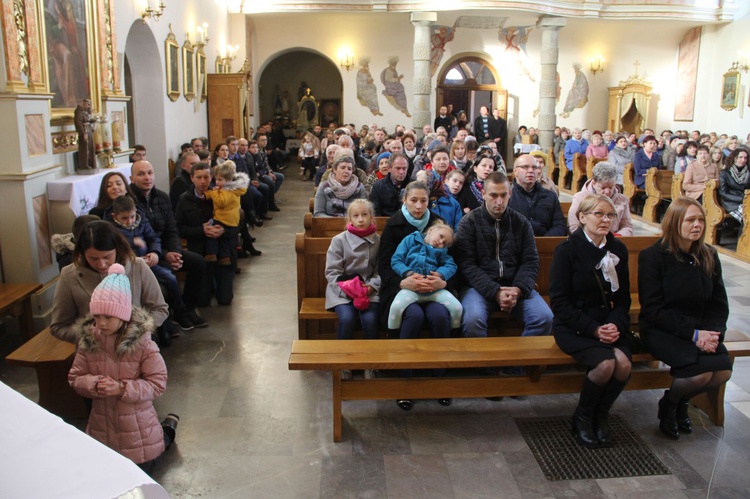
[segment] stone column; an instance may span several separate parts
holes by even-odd
[[[541,78],[539,90],[539,113],[538,122],[539,144],[545,152],[553,145],[556,118],[555,109],[557,98],[557,68],[559,52],[558,43],[559,30],[566,25],[566,19],[559,17],[546,17],[540,17],[536,25],[542,32],[542,43],[540,56],[541,70]]]
[[[431,25],[437,21],[437,14],[433,12],[412,12],[410,20],[414,27],[414,44],[413,55],[414,65],[413,88],[414,101],[412,113],[414,130],[420,130],[424,125],[432,123],[430,111],[431,81],[430,71]]]

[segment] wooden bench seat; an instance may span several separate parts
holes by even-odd
[[[647,172],[645,184],[645,191],[647,196],[643,210],[643,217],[646,221],[653,222],[659,222],[659,216],[658,209],[663,201],[670,202],[672,198],[672,189],[674,172],[670,170],[662,170],[652,167]]]
[[[583,370],[547,371],[546,366],[574,366],[576,361],[558,349],[552,336],[539,337],[422,339],[410,340],[294,340],[288,364],[289,370],[315,370],[332,371],[333,427],[333,440],[339,442],[342,436],[342,400],[386,400],[409,399],[466,398],[572,393],[579,392],[584,374]],[[341,370],[373,369],[378,370],[422,369],[451,369],[514,366],[527,366],[527,375],[514,377],[484,376],[468,373],[462,376],[447,375],[443,377],[421,378],[378,378],[370,380],[341,380]],[[666,388],[671,384],[668,368],[652,366],[655,359],[648,354],[636,354],[632,360],[645,363],[634,368],[627,390]],[[722,425],[724,418],[723,404],[725,386],[719,388],[691,401],[706,413],[716,425]],[[725,343],[732,357],[750,355],[750,341]]]
[[[25,339],[30,339],[34,333],[33,313],[31,303],[31,295],[41,289],[42,285],[38,283],[0,283],[0,318],[10,316],[16,319],[23,334]]]
[[[573,195],[581,190],[585,181],[591,177],[587,177],[587,160],[585,154],[575,153],[573,157],[573,174],[570,191]]]
[[[336,314],[325,310],[325,291],[327,284],[325,277],[326,254],[330,243],[331,237],[306,237],[303,233],[297,234],[295,247],[297,254],[298,328],[298,339],[335,339],[336,323]],[[639,308],[637,293],[637,280],[638,256],[639,252],[659,240],[657,236],[621,237],[620,239],[628,248],[629,256],[630,282],[632,294],[631,322],[636,331]],[[547,301],[549,294],[549,272],[555,248],[567,238],[564,237],[539,237],[535,239],[540,259],[540,269],[537,279],[537,290]],[[522,328],[505,314],[497,313],[491,318],[505,321],[504,327],[510,325],[511,331],[519,332]]]
[[[32,367],[36,370],[37,380],[39,388],[39,405],[50,412],[62,417],[75,418],[87,417],[88,411],[83,400],[69,385],[67,376],[75,355],[75,345],[59,340],[53,336],[47,327],[6,357],[7,364],[19,366]]]
[[[628,199],[631,212],[636,213],[635,206],[635,202],[636,196],[645,194],[645,189],[636,187],[634,180],[634,168],[633,163],[626,163],[624,167],[623,178],[623,193]]]

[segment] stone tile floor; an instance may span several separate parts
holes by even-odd
[[[302,215],[307,208],[311,184],[301,182],[293,165],[281,192],[281,213],[273,213],[274,220],[255,232],[263,256],[241,261],[242,272],[235,281],[235,301],[231,307],[215,307],[201,311],[211,326],[185,333],[163,352],[170,372],[168,391],[155,404],[160,414],[175,412],[182,416],[176,445],[165,455],[154,476],[174,498],[543,498],[547,497],[686,498],[750,498],[750,359],[739,360],[727,389],[725,427],[714,427],[699,411],[691,410],[695,432],[675,442],[662,437],[657,428],[656,402],[661,395],[658,391],[625,392],[613,409],[623,416],[671,471],[672,475],[632,478],[547,482],[512,419],[516,417],[573,413],[577,395],[537,396],[499,402],[473,399],[454,400],[452,407],[443,407],[431,400],[419,401],[410,413],[402,412],[393,401],[345,402],[344,442],[332,443],[330,382],[328,373],[288,371],[287,364],[290,343],[297,335],[294,234],[302,230]],[[730,299],[732,339],[743,339],[741,330],[750,331],[750,265],[721,256]],[[0,365],[0,380],[32,399],[37,397],[34,371]],[[654,233],[653,227],[638,223],[637,234]],[[85,421],[71,421],[82,428]]]

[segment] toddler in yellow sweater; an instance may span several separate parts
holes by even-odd
[[[207,238],[205,249],[205,261],[210,262],[216,262],[220,265],[231,265],[231,254],[232,248],[237,248],[240,219],[240,197],[246,193],[250,178],[244,173],[237,173],[235,164],[232,160],[228,160],[215,167],[214,172],[215,186],[213,190],[205,191],[206,198],[213,201],[213,224],[222,226],[225,232],[218,238]]]

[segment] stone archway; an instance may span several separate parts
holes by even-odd
[[[295,123],[298,118],[297,104],[299,100],[298,92],[304,80],[311,89],[311,93],[317,101],[322,112],[325,106],[330,116],[336,115],[338,124],[342,123],[344,118],[343,97],[343,83],[340,71],[337,65],[327,57],[313,50],[300,47],[283,50],[270,57],[259,67],[258,90],[258,116],[261,123],[273,119],[277,114],[277,93],[287,91],[289,96],[290,120]]]
[[[149,26],[138,20],[132,24],[127,36],[125,50],[126,63],[129,68],[128,85],[132,101],[132,110],[133,136],[128,137],[130,145],[139,144],[146,146],[149,157],[156,170],[157,187],[168,189],[168,178],[167,165],[168,161],[164,102],[166,89],[164,81],[164,71],[159,51],[159,46]]]

